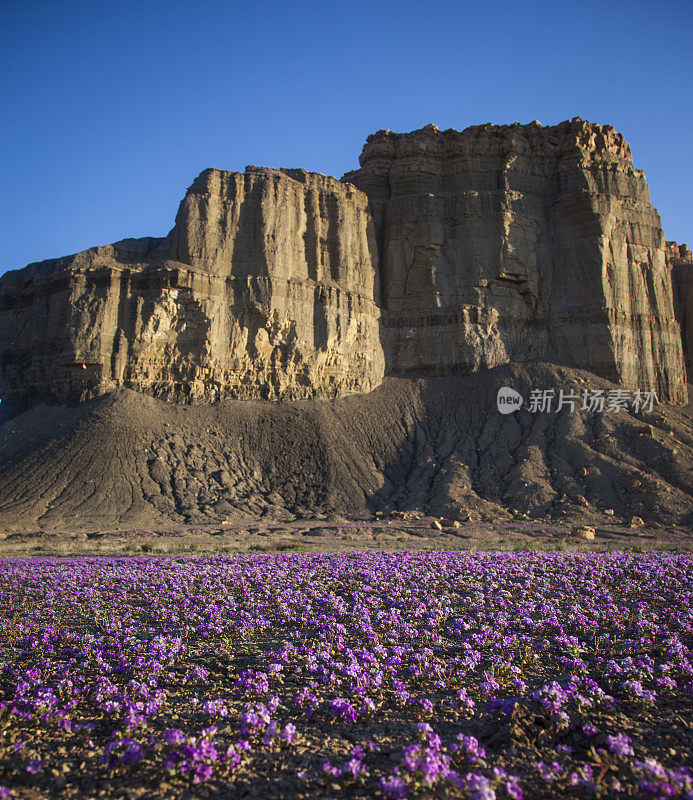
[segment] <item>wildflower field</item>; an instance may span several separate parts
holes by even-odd
[[[692,611],[693,555],[673,552],[427,552],[250,555],[190,558],[5,559],[0,566],[0,798],[79,797],[416,797],[507,798],[612,797],[693,798],[691,722],[693,718]]]

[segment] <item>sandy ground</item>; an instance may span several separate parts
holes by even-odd
[[[422,517],[418,519],[389,519],[371,522],[350,521],[307,520],[284,523],[235,523],[201,526],[177,526],[154,531],[141,530],[45,531],[0,534],[0,556],[91,555],[111,555],[145,553],[160,554],[214,554],[294,552],[334,552],[380,550],[449,550],[490,549],[509,550],[532,549],[692,549],[693,531],[685,526],[658,527],[656,523],[636,528],[613,522],[594,523],[595,539],[586,541],[576,530],[580,528],[579,520],[567,520],[563,523],[526,521],[461,523],[459,527],[432,528],[436,518]]]

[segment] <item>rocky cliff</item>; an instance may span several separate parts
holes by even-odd
[[[479,126],[460,132],[429,127],[408,134],[378,133],[368,138],[359,169],[339,180],[302,171],[248,167],[243,174],[206,169],[187,192],[168,237],[124,241],[10,272],[0,278],[0,396],[10,413],[41,401],[69,403],[125,388],[164,399],[205,403],[226,398],[299,399],[365,393],[380,385],[383,375],[441,375],[474,372],[508,362],[543,360],[586,369],[628,388],[656,389],[661,401],[684,402],[686,389],[681,337],[673,306],[671,270],[659,216],[650,203],[644,173],[634,168],[627,143],[613,128],[575,120],[551,127],[539,125]]]
[[[674,242],[667,242],[667,252],[669,263],[671,267],[674,290],[674,305],[677,318],[680,323],[685,362],[689,383],[693,381],[693,253],[687,245],[678,245]]]
[[[369,137],[360,158],[360,169],[343,177],[369,195],[379,244],[382,308],[384,312],[386,361],[394,374],[439,374],[474,371],[510,361],[542,359],[585,368],[629,388],[655,388],[662,399],[681,403],[686,395],[680,332],[674,314],[670,272],[660,218],[650,203],[644,173],[633,167],[629,146],[611,126],[594,125],[577,118],[549,128],[540,124],[472,127],[460,132],[429,127],[405,135],[383,130]]]
[[[227,397],[299,398],[368,392],[382,381],[384,365],[380,341],[374,230],[364,193],[333,178],[297,170],[278,170],[250,167],[243,174],[207,169],[195,180],[181,204],[174,227],[165,239],[125,240],[113,245],[94,248],[70,257],[35,264],[0,277],[0,387],[5,406],[23,407],[42,399],[51,402],[74,402],[122,387],[173,400],[212,401]]]

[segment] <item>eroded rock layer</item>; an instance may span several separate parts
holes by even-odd
[[[477,126],[461,131],[440,131],[433,125],[406,135],[382,131],[369,137],[360,158],[361,168],[343,178],[369,194],[380,251],[381,292],[385,323],[388,370],[395,374],[438,374],[470,372],[511,361],[543,359],[582,367],[632,389],[656,389],[661,399],[680,403],[687,396],[680,333],[674,314],[670,273],[659,215],[650,203],[644,172],[633,167],[629,146],[611,126],[592,125],[577,118],[550,128],[539,125]]]
[[[226,398],[306,399],[370,392],[385,375],[442,375],[474,372],[509,362],[544,360],[586,369],[630,389],[655,389],[663,402],[686,402],[686,382],[680,328],[675,315],[671,276],[672,261],[642,172],[633,167],[629,146],[613,128],[575,120],[548,128],[539,125],[479,126],[460,132],[429,127],[408,134],[378,133],[368,138],[359,169],[338,180],[309,172],[248,167],[243,174],[206,169],[189,189],[168,237],[125,240],[0,276],[0,411],[13,413],[41,401],[70,403],[124,388],[175,401],[210,402]]]
[[[226,397],[300,398],[366,392],[380,384],[384,368],[375,280],[375,244],[367,197],[355,188],[332,178],[297,170],[277,170],[249,167],[244,174],[208,169],[197,178],[181,204],[174,227],[166,239],[125,240],[114,245],[94,248],[70,257],[32,265],[0,277],[0,387],[4,403],[20,408],[36,401],[71,402],[123,387],[164,398],[192,401],[211,401]]]

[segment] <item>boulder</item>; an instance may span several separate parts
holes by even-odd
[[[594,540],[596,532],[594,527],[586,525],[580,525],[578,526],[574,526],[571,531],[572,535],[587,540]]]

